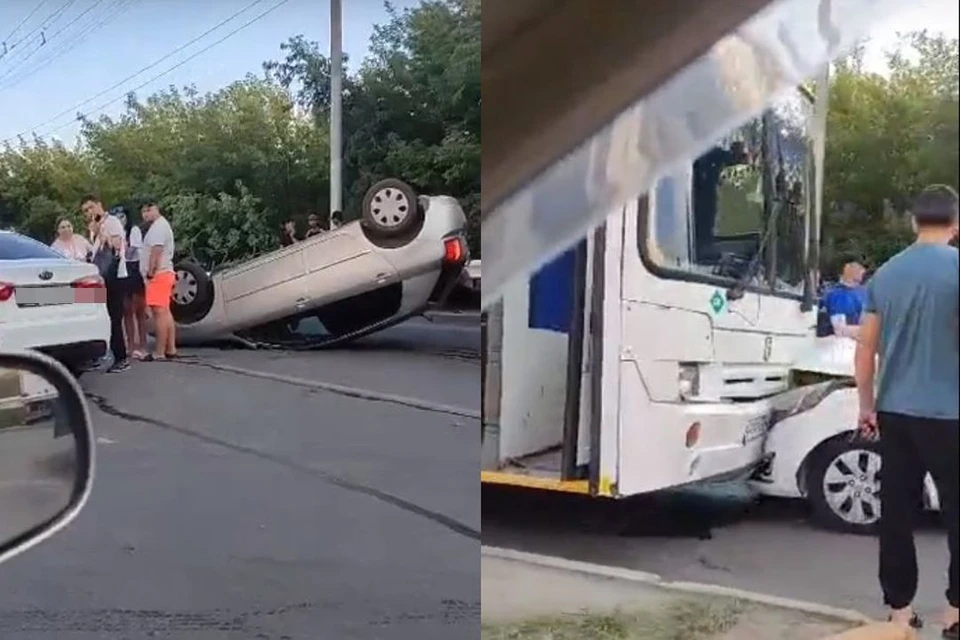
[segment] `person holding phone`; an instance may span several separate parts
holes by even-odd
[[[125,260],[125,233],[124,226],[118,218],[106,212],[99,197],[92,195],[85,195],[81,200],[81,210],[91,230],[95,230],[96,235],[93,244],[94,261],[101,267],[101,274],[105,281],[107,309],[110,320],[110,347],[113,357],[113,362],[108,370],[109,374],[126,371],[130,367],[125,340],[123,322],[125,301],[127,296],[127,284],[128,272]]]
[[[882,480],[880,484],[879,579],[892,622],[917,628],[923,625],[912,606],[918,588],[918,570],[913,528],[922,500],[924,479],[928,471],[935,481],[948,533],[949,560],[947,602],[942,622],[944,639],[956,640],[960,631],[960,552],[958,498],[960,487],[960,345],[958,341],[958,309],[960,293],[958,250],[949,244],[958,234],[958,196],[952,188],[938,185],[924,189],[911,208],[917,241],[879,268],[867,284],[855,358],[855,373],[859,398],[859,429],[864,438],[878,439],[882,458]]]

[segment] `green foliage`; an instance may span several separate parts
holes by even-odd
[[[270,222],[271,216],[261,203],[242,182],[238,182],[234,189],[239,195],[235,196],[225,192],[212,196],[196,193],[177,193],[162,201],[161,205],[180,235],[180,247],[185,253],[199,257],[212,266],[252,257],[276,248],[277,234]]]
[[[400,13],[389,6],[390,22],[376,28],[371,44],[371,54],[357,72],[344,80],[343,117],[344,127],[345,215],[357,214],[364,191],[379,179],[394,176],[404,178],[422,193],[442,193],[457,196],[468,215],[471,246],[474,257],[480,256],[479,214],[480,170],[480,0],[432,0]],[[297,36],[281,46],[286,58],[264,65],[269,75],[291,92],[298,104],[313,114],[319,124],[326,122],[329,115],[329,86],[330,64],[316,43]]]
[[[192,88],[167,88],[141,100],[131,94],[120,117],[84,120],[76,149],[37,139],[0,149],[0,224],[15,228],[50,242],[57,217],[78,214],[79,198],[89,191],[100,195],[107,204],[132,204],[136,194],[151,194],[167,209],[183,251],[217,264],[243,259],[276,247],[280,222],[292,218],[301,224],[308,213],[329,211],[329,61],[315,44],[298,35],[282,45],[283,61],[266,63],[264,77],[248,76],[220,90],[202,95]],[[377,27],[370,43],[371,57],[344,80],[345,219],[358,218],[361,197],[369,185],[382,177],[398,177],[414,184],[422,193],[457,195],[470,215],[474,255],[479,255],[480,125],[480,5],[478,0],[434,0],[400,12],[390,8],[388,24]]]
[[[957,186],[958,166],[958,41],[922,32],[905,35],[903,48],[888,54],[889,77],[863,71],[861,49],[836,65],[832,80],[827,135],[823,258],[828,269],[834,269],[837,255],[849,253],[862,255],[873,264],[881,263],[908,244],[911,232],[907,215],[911,198],[925,186],[935,182]]]

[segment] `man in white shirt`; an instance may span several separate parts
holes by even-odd
[[[111,325],[110,340],[110,347],[114,360],[108,372],[115,373],[127,370],[130,365],[126,348],[123,326],[124,305],[126,297],[126,281],[128,274],[124,258],[125,244],[125,231],[122,223],[114,216],[106,214],[101,199],[93,195],[86,195],[80,201],[81,210],[89,225],[98,229],[94,242],[94,255],[101,251],[112,251],[117,258],[115,265],[104,277],[106,288],[106,303]]]
[[[144,237],[140,263],[140,268],[146,284],[145,291],[145,299],[154,319],[156,339],[154,352],[146,356],[143,360],[154,361],[178,357],[175,333],[175,322],[170,309],[170,302],[176,278],[173,266],[175,247],[173,230],[155,202],[148,202],[141,207],[142,218],[150,225]]]

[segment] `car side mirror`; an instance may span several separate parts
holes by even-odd
[[[0,352],[0,563],[47,538],[70,523],[83,506],[91,489],[94,461],[92,434],[88,409],[76,381],[62,365],[47,356],[31,352]]]

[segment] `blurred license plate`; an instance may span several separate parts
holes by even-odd
[[[16,299],[18,306],[40,306],[70,304],[74,302],[76,297],[74,289],[69,286],[50,286],[48,287],[18,287],[16,290]]]

